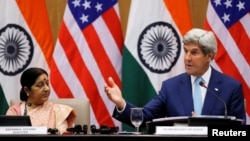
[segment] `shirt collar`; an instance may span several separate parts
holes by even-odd
[[[209,82],[211,74],[212,68],[211,70],[211,66],[209,66],[208,70],[201,76],[203,80],[203,81],[205,84],[207,86]],[[194,83],[194,82],[197,77],[198,76],[195,76],[191,75],[191,81],[193,85]]]

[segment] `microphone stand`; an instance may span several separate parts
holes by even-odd
[[[211,93],[218,99],[223,103],[225,111],[224,114],[224,118],[227,118],[227,108],[226,104],[222,98],[221,98],[215,93],[207,87],[203,81],[200,81],[199,84],[200,86],[205,88]]]
[[[25,102],[24,112],[24,116],[28,115],[27,114],[27,102]]]

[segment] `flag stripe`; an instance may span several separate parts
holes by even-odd
[[[119,33],[122,33],[121,28],[112,28],[117,26],[115,25],[120,25],[120,21],[118,16],[117,13],[114,8],[111,8],[102,15],[103,19],[105,22],[108,28],[112,35],[112,36],[116,43],[116,48],[117,46],[120,51],[120,54],[122,54],[123,40],[120,39],[124,39],[123,38],[122,34]]]
[[[64,52],[62,47],[61,46],[60,42],[57,42],[56,46],[60,46],[56,48],[55,48],[53,56],[61,56],[59,57],[61,58],[57,57],[56,61],[54,65],[55,65],[55,69],[59,68],[61,69],[54,72],[53,71],[51,75],[55,75],[55,81],[53,82],[51,82],[55,84],[54,88],[55,87],[59,97],[64,98],[72,98],[76,97],[81,98],[86,98],[88,97],[82,94],[86,94],[85,93],[77,77],[71,68],[71,66],[67,59],[66,55]],[[57,66],[57,64],[63,63],[63,65]],[[67,74],[62,76],[61,74]],[[72,85],[72,82],[74,82],[74,85]],[[72,81],[67,81],[67,80],[71,80]],[[59,78],[61,79],[58,79]],[[58,83],[59,82],[61,83]]]
[[[229,31],[232,36],[232,37],[237,45],[241,53],[241,54],[245,59],[248,64],[249,66],[250,64],[250,56],[249,47],[245,45],[250,45],[250,41],[248,36],[246,33],[244,28],[243,28],[241,23],[239,22],[238,22],[233,25],[233,26],[229,28]],[[240,35],[238,34],[239,32],[240,34]]]
[[[50,28],[49,22],[44,22],[44,19],[49,19],[48,16],[46,5],[44,1],[45,0],[36,0],[36,2],[35,2],[31,0],[26,0],[24,3],[23,0],[16,0],[17,3],[19,8],[23,15],[30,29],[37,41],[40,46],[41,50],[42,48],[43,55],[45,55],[46,60],[48,63],[51,58],[53,51],[53,41],[52,34]],[[38,17],[40,18],[36,18],[36,22],[29,17]],[[37,11],[35,12],[29,12],[31,11]],[[41,28],[36,28],[39,27]]]
[[[0,109],[0,113],[1,115],[5,114],[9,106],[8,107],[8,102],[6,100],[3,90],[1,84],[0,87],[0,98],[1,96],[0,101],[1,104]]]
[[[112,76],[115,81],[115,82],[119,82],[120,79],[117,74],[114,68],[112,67],[105,67],[108,66],[112,66],[112,64],[109,59],[104,49],[103,45],[100,41],[100,36],[97,35],[96,31],[93,27],[92,25],[87,26],[89,27],[84,28],[84,29],[83,33],[89,45],[91,45],[90,49],[93,55],[104,78],[109,78],[107,77]],[[89,36],[89,33],[91,33],[91,36]]]
[[[242,24],[246,33],[247,33],[249,39],[250,37],[250,29],[248,28],[250,24],[250,14],[246,14],[245,16],[240,19],[240,21]]]
[[[164,0],[165,5],[168,10],[171,14],[174,22],[178,28],[179,32],[180,30],[181,35],[184,35],[192,26],[191,17],[188,2],[187,0],[182,1],[170,0]],[[183,24],[183,21],[185,21],[185,24]],[[181,11],[183,12],[180,12]]]
[[[65,82],[54,61],[54,60],[53,58],[50,62],[51,71],[50,78],[50,82],[55,92],[60,93],[60,95],[56,95],[60,98],[73,98],[73,96],[68,86]],[[61,86],[64,89],[60,89]],[[57,86],[60,85],[60,87]]]
[[[119,47],[117,47],[117,45],[112,35],[112,33],[108,28],[108,26],[104,26],[106,27],[103,26],[107,24],[102,20],[103,18],[99,17],[101,18],[97,19],[95,23],[93,23],[94,30],[95,30],[98,36],[96,37],[101,37],[103,38],[99,38],[103,48],[104,48],[106,54],[104,55],[108,55],[105,57],[109,58],[110,64],[109,64],[110,66],[112,62],[112,67],[111,67],[107,69],[107,64],[104,65],[106,66],[102,66],[106,68],[104,71],[108,71],[109,75],[114,77],[114,81],[117,82],[117,85],[120,86],[120,79],[121,79],[119,75],[117,76],[115,75],[120,74],[121,66],[121,62],[117,60],[121,60],[122,56],[120,52]],[[105,34],[105,37],[102,37],[103,34]],[[116,72],[118,74],[113,74]],[[113,28],[116,26],[112,26]],[[106,76],[105,78],[107,78]]]

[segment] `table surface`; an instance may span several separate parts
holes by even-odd
[[[156,135],[142,134],[138,135],[132,134],[88,134],[77,134],[75,135],[0,135],[1,141],[2,139],[7,140],[16,140],[20,141],[24,140],[41,141],[65,141],[63,140],[68,141],[70,140],[75,141],[81,141],[85,140],[92,141],[128,141],[126,140],[132,141],[136,141],[140,140],[147,141],[167,141],[168,139],[173,141],[189,139],[196,140],[203,140],[207,138],[207,136],[178,136]]]

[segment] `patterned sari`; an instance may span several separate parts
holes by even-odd
[[[65,131],[66,133],[67,128],[71,128],[74,127],[74,123],[76,118],[76,114],[75,110],[71,107],[67,105],[60,104],[56,104],[49,101],[46,101],[43,105],[36,107],[36,108],[29,111],[27,111],[27,115],[29,115],[31,120],[32,126],[45,126],[48,128],[56,128],[58,129],[60,134],[63,134]],[[10,107],[9,108],[6,114],[7,115],[24,115],[25,107],[25,102],[21,102],[19,103],[14,105]]]

